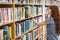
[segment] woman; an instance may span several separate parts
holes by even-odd
[[[37,23],[35,19],[33,18],[32,20],[39,26],[48,24],[47,25],[47,40],[58,40],[57,35],[59,35],[59,33],[60,27],[58,23],[59,19],[59,10],[57,6],[55,5],[51,6],[49,6],[49,10],[48,13],[50,16],[46,19],[47,20],[41,23]],[[30,13],[27,12],[27,14],[30,18],[31,17]]]

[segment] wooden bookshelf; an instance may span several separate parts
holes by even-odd
[[[20,2],[15,3],[16,0],[12,0],[12,2],[2,2],[1,0],[0,4],[0,8],[12,8],[13,11],[12,16],[13,14],[12,19],[12,21],[4,23],[5,22],[1,23],[0,22],[0,27],[3,26],[8,26],[12,28],[12,33],[11,31],[12,36],[11,34],[11,40],[15,40],[19,38],[23,38],[22,37],[30,32],[32,33],[32,40],[34,40],[33,35],[33,30],[38,29],[38,34],[35,39],[39,38],[37,39],[39,40],[40,34],[42,34],[42,38],[43,36],[42,40],[43,40],[47,39],[45,37],[45,26],[46,28],[45,24],[43,27],[42,25],[43,29],[42,28],[43,32],[41,33],[40,32],[40,28],[38,27],[34,27],[31,29],[25,32],[18,36],[16,36],[16,29],[15,31],[16,27],[15,28],[16,24],[16,23],[20,23],[27,20],[32,20],[34,18],[43,17],[42,21],[44,21],[45,17],[45,7],[47,7],[51,5],[56,5],[60,7],[60,4],[49,4],[49,1],[48,4],[45,4],[45,0],[40,0],[42,1],[40,5],[40,3],[33,3],[32,0],[30,0],[30,3],[18,3]],[[15,11],[16,6],[18,7],[22,6],[21,7],[25,6],[23,7],[29,6],[33,6],[42,7],[42,14],[41,15],[37,15],[30,17],[18,20],[15,20],[15,14],[14,9]],[[21,12],[23,13],[25,11]],[[35,12],[36,11],[32,12],[35,13]],[[36,25],[38,26],[37,23]],[[23,10],[25,9],[21,9]],[[24,0],[24,2],[25,2],[25,1]],[[29,9],[29,8],[28,7],[28,9]],[[40,11],[40,10],[39,9],[39,11]],[[8,14],[9,14],[9,13],[8,12]],[[32,15],[32,14],[31,13],[31,15]],[[3,17],[3,16],[2,15],[2,17]],[[34,22],[33,21],[33,23],[34,23]]]
[[[15,39],[20,38],[26,34],[40,27],[34,27],[36,28],[32,28],[32,29],[27,31],[21,35],[16,37],[17,38]]]
[[[21,22],[27,20],[31,20],[32,18],[41,17],[43,16],[41,15],[35,15],[37,16],[27,18],[19,20],[19,21],[18,20],[14,22],[16,22]]]

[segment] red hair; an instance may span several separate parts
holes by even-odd
[[[50,10],[51,8],[51,14],[52,12],[51,17],[53,17],[54,20],[56,25],[56,32],[59,36],[60,31],[59,33],[60,29],[59,22],[60,21],[59,18],[59,10],[57,6],[55,5],[49,6]]]

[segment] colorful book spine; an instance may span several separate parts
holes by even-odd
[[[17,7],[17,20],[20,20],[20,15],[21,11],[20,13],[20,7]]]
[[[11,40],[12,38],[12,27],[9,26],[8,29],[7,36],[8,40]]]
[[[28,13],[28,7],[25,7],[25,18],[28,18],[27,11]]]
[[[2,12],[0,7],[0,22],[1,24],[3,20],[2,19]]]
[[[25,31],[28,31],[30,26],[29,20],[26,20],[25,23]]]
[[[2,8],[3,18],[4,22],[8,22],[8,9],[6,8]]]
[[[28,40],[32,40],[33,38],[32,37],[32,33],[28,33]]]
[[[34,21],[30,20],[30,25],[29,29],[32,29],[33,27],[33,22]]]
[[[38,15],[41,15],[43,12],[43,8],[42,7],[38,7]]]
[[[40,35],[39,40],[43,40],[43,35]]]
[[[34,30],[33,31],[33,38],[35,39],[38,35],[38,30],[36,29]]]
[[[3,29],[0,29],[0,40],[3,40]]]

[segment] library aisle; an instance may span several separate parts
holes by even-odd
[[[35,23],[38,22],[43,22],[46,18],[48,14],[48,6],[53,5],[57,5],[59,8],[60,10],[60,0],[0,0],[0,40],[46,40],[47,38],[47,33],[46,29],[47,31],[46,26],[47,25],[39,26],[38,23]],[[31,15],[31,17],[29,17],[27,13],[30,13]],[[32,22],[33,17],[35,20],[35,21],[37,22],[34,22],[33,20]]]

